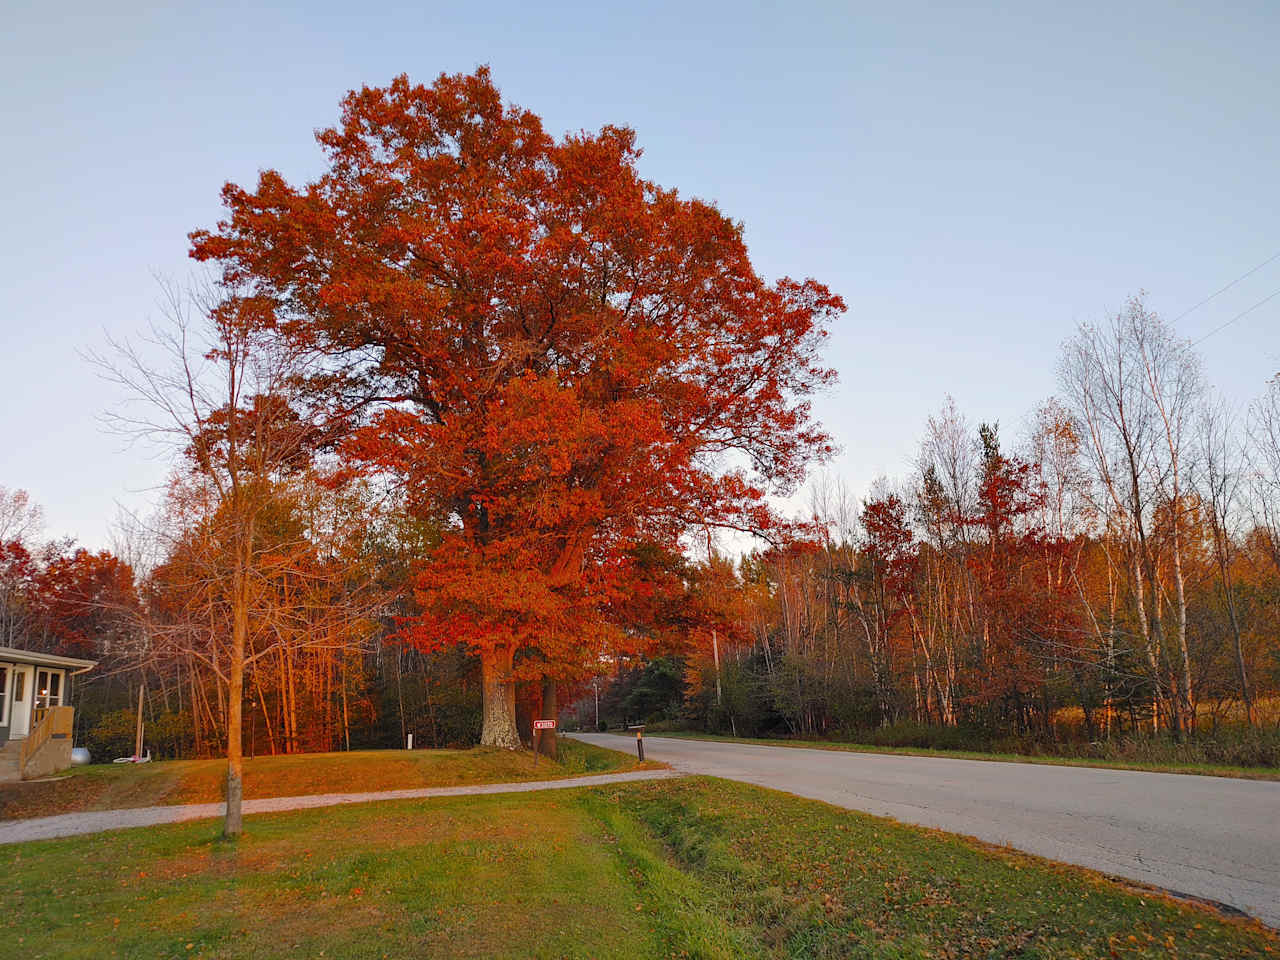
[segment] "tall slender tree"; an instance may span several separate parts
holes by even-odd
[[[165,287],[164,318],[153,325],[147,344],[113,343],[113,354],[93,356],[101,372],[127,392],[127,404],[113,415],[120,430],[161,440],[178,449],[186,468],[182,482],[201,507],[201,536],[207,544],[206,556],[216,558],[206,570],[206,583],[223,595],[229,614],[229,637],[211,636],[203,659],[226,686],[227,773],[225,835],[235,837],[241,833],[243,784],[242,719],[254,589],[270,554],[261,550],[256,533],[262,515],[274,505],[276,480],[307,463],[324,430],[318,424],[325,419],[297,406],[294,386],[306,367],[301,354],[275,336],[270,302],[236,295],[226,287]],[[170,534],[174,540],[185,538],[190,531],[183,526]]]

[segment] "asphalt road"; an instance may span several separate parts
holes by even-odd
[[[1234,907],[1274,927],[1280,927],[1280,783],[1080,767],[875,754],[667,738],[646,736],[646,758],[665,762],[682,771],[743,781],[906,822],[962,834]],[[584,740],[615,749],[633,749],[622,737],[606,734],[574,734]]]

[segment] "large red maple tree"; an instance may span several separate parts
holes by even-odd
[[[356,90],[344,98],[339,125],[316,134],[329,163],[316,181],[296,188],[275,171],[263,172],[255,190],[225,186],[226,220],[192,235],[194,258],[219,264],[227,288],[275,314],[281,334],[328,356],[323,386],[363,413],[343,449],[352,460],[401,478],[413,510],[442,524],[442,540],[415,580],[424,617],[412,634],[423,644],[465,641],[482,655],[485,703],[482,743],[516,748],[513,680],[588,663],[632,635],[614,616],[636,575],[638,548],[676,549],[691,526],[721,526],[759,533],[781,528],[765,497],[794,489],[810,463],[830,453],[829,437],[810,415],[809,396],[835,376],[819,357],[826,325],[844,309],[841,299],[813,280],[765,283],[751,266],[741,227],[713,206],[642,179],[633,131],[618,126],[553,139],[532,112],[504,103],[486,68],[469,75],[443,75],[429,87],[398,78],[387,87]]]

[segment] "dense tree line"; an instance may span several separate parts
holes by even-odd
[[[402,642],[402,625],[414,612],[404,597],[405,557],[382,530],[345,516],[341,528],[361,533],[361,543],[336,545],[319,534],[317,502],[287,498],[300,492],[331,500],[335,494],[308,482],[280,491],[272,521],[258,526],[256,548],[265,559],[253,592],[245,702],[244,750],[254,754],[396,746],[411,732],[423,746],[472,745],[479,737],[479,663],[458,645],[426,654]],[[100,661],[97,670],[76,682],[77,734],[99,761],[132,754],[140,692],[148,748],[159,757],[221,756],[225,750],[228,715],[225,638],[230,634],[230,611],[208,516],[178,517],[177,484],[161,517],[128,530],[117,550],[92,553],[65,542],[40,543],[38,521],[0,542],[0,613],[5,645]],[[23,491],[0,492],[0,500],[35,514]],[[358,565],[324,552],[358,549]],[[193,509],[188,489],[180,508]],[[351,510],[351,490],[341,498]]]
[[[1101,741],[1158,734],[1178,741],[1233,727],[1276,729],[1280,663],[1280,377],[1246,411],[1232,412],[1211,394],[1193,348],[1135,298],[1110,322],[1084,326],[1062,347],[1060,396],[1035,411],[1018,443],[1008,446],[994,424],[971,425],[951,401],[928,422],[912,476],[880,483],[858,502],[835,480],[818,484],[813,499],[813,538],[748,556],[736,568],[742,628],[721,633],[719,671],[704,641],[683,655],[684,683],[667,699],[652,697],[671,664],[623,668],[604,697],[609,721],[649,719],[743,734],[884,737],[939,743]],[[1261,756],[1280,761],[1273,742]]]
[[[1236,417],[1211,395],[1190,346],[1136,300],[1106,325],[1082,328],[1062,348],[1061,399],[1042,404],[1011,445],[994,424],[971,425],[951,401],[927,423],[912,476],[879,483],[859,501],[830,477],[816,483],[803,534],[733,560],[713,553],[702,561],[652,545],[631,555],[637,573],[612,614],[630,637],[616,648],[583,644],[578,677],[558,683],[582,724],[594,724],[597,697],[604,722],[661,722],[747,735],[840,736],[948,745],[1103,742],[1156,734],[1184,740],[1233,727],[1276,729],[1280,649],[1280,379]],[[421,645],[413,637],[423,614],[414,585],[440,544],[439,530],[368,476],[343,470],[333,447],[296,440],[296,422],[255,398],[245,430],[257,443],[278,428],[291,436],[251,470],[253,527],[247,543],[241,745],[250,754],[397,745],[411,732],[421,745],[467,745],[481,735],[482,676],[476,648],[465,643]],[[126,532],[116,553],[38,542],[39,514],[21,491],[3,493],[0,625],[9,644],[101,660],[80,695],[80,732],[101,758],[130,752],[140,690],[151,748],[166,756],[219,755],[229,736],[235,538],[228,535],[228,505],[208,476],[225,454],[227,422],[215,407],[189,435],[159,516]],[[544,686],[534,677],[515,685],[519,732],[544,705]]]
[[[1233,726],[1275,728],[1280,659],[1280,379],[1236,417],[1210,394],[1192,349],[1137,300],[1106,325],[1082,328],[1062,349],[1061,396],[1036,410],[1012,445],[993,424],[972,425],[950,401],[928,422],[911,477],[879,483],[859,501],[830,477],[815,484],[805,533],[735,560],[714,554],[700,561],[653,546],[631,554],[638,573],[612,614],[630,637],[617,648],[583,644],[578,678],[558,683],[582,723],[595,723],[595,692],[605,722],[665,722],[747,735],[852,736],[950,744],[1095,742],[1160,734],[1183,739]],[[394,490],[344,470],[332,448],[289,440],[268,469],[254,466],[253,527],[248,546],[242,745],[249,754],[396,745],[412,732],[422,745],[468,745],[480,738],[482,686],[477,650],[464,643],[420,646],[412,634],[422,615],[414,585],[440,542],[438,529],[405,507]],[[101,757],[130,753],[139,690],[152,749],[169,756],[217,755],[225,751],[230,721],[229,646],[234,617],[227,503],[208,479],[227,422],[215,416],[190,435],[159,516],[126,532],[116,553],[38,542],[39,514],[21,491],[4,493],[0,618],[6,643],[101,660],[80,696],[80,732]],[[514,687],[522,736],[546,692],[535,676]],[[256,399],[251,433],[259,442],[281,419]]]

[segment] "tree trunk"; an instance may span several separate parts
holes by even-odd
[[[286,753],[292,754],[301,752],[298,729],[294,657],[293,651],[286,646],[285,651],[286,672],[287,682],[286,699],[288,723],[288,744]]]
[[[397,655],[397,697],[401,731],[400,745],[401,749],[407,749],[407,739],[408,735],[405,718],[402,678],[403,670],[403,647],[398,643],[396,647]]]
[[[145,684],[145,680],[140,682],[139,689],[134,757],[135,761],[141,758],[142,754],[144,734],[143,733],[143,708]]]
[[[1159,600],[1157,595],[1150,618],[1146,606],[1147,587],[1143,575],[1144,569],[1153,570],[1152,564],[1144,561],[1145,549],[1139,540],[1134,546],[1133,560],[1134,600],[1141,635],[1150,669],[1153,687],[1152,696],[1152,734],[1159,733],[1162,698],[1162,684],[1159,663],[1163,656],[1163,640],[1158,606]],[[1153,572],[1150,578],[1150,593],[1156,594],[1157,586]]]
[[[200,757],[204,756],[201,717],[200,702],[194,666],[188,662],[188,676],[191,686],[191,695],[195,756]]]
[[[1215,519],[1213,523],[1215,550],[1215,555],[1219,568],[1228,615],[1234,643],[1234,650],[1241,697],[1245,707],[1246,722],[1251,728],[1254,724],[1254,716],[1253,705],[1248,683],[1247,671],[1242,646],[1242,640],[1238,617],[1234,600],[1234,593],[1230,575],[1229,540],[1220,523]]]
[[[254,686],[257,691],[260,706],[269,740],[269,748],[272,756],[277,755],[277,750],[276,739],[270,715],[262,688],[261,682],[258,678],[257,671],[255,671]]]
[[[232,646],[228,690],[226,815],[223,835],[228,838],[238,838],[242,831],[243,768],[242,745],[242,712],[245,651],[248,628],[248,616],[247,587],[243,570],[237,570],[233,585],[233,615]]]
[[[540,714],[541,719],[558,720],[557,692],[555,679],[548,677],[544,677],[542,687],[542,708]],[[558,752],[557,729],[542,730],[539,736],[539,752],[552,759],[558,759]]]
[[[348,702],[347,679],[347,661],[344,654],[342,665],[342,709],[343,731],[345,750],[349,752],[351,748],[350,741],[350,728]]]
[[[480,745],[515,750],[522,748],[516,725],[515,694],[515,684],[511,677],[513,662],[513,649],[509,647],[500,647],[484,653],[482,659],[483,724]]]
[[[1234,642],[1234,649],[1240,686],[1240,692],[1245,706],[1246,722],[1249,727],[1253,727],[1255,722],[1253,702],[1249,686],[1246,666],[1242,646],[1241,636],[1230,585],[1228,581],[1226,588],[1228,607]]]
[[[1178,679],[1178,704],[1181,717],[1181,731],[1189,733],[1194,730],[1196,717],[1194,693],[1192,686],[1191,670],[1186,633],[1187,617],[1180,530],[1181,518],[1177,511],[1179,504],[1175,500],[1173,544],[1173,571],[1175,590],[1175,621],[1176,637],[1180,659],[1180,675]],[[1175,460],[1175,491],[1177,491],[1177,469]]]

